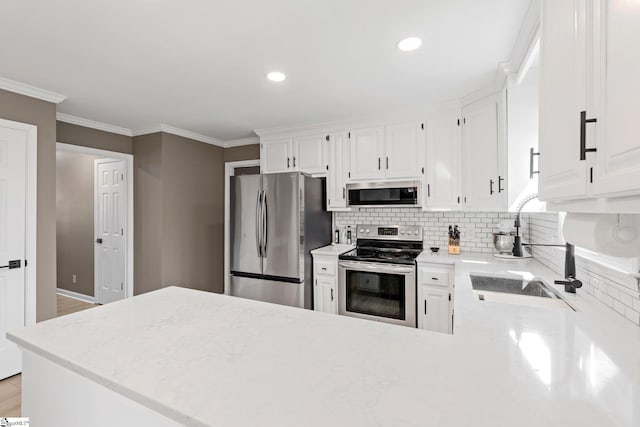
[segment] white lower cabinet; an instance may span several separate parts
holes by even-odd
[[[336,314],[338,313],[337,298],[337,282],[336,277],[319,275],[315,278],[314,287],[314,295],[315,299],[314,310],[329,313]]]
[[[418,263],[417,303],[418,319],[418,328],[439,332],[453,334],[454,314],[454,267],[432,264],[428,264]]]
[[[338,268],[338,254],[334,255],[313,255],[313,278],[314,300],[314,310],[327,313],[338,314],[338,278],[337,274]]]

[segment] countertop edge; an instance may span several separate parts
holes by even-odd
[[[100,376],[82,367],[26,341],[11,332],[6,333],[7,338],[23,349],[36,354],[54,363],[104,387],[132,400],[137,403],[170,419],[186,426],[199,427],[209,427],[209,425],[201,422],[152,399],[146,397],[117,383]]]

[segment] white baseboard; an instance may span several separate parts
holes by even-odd
[[[67,290],[59,288],[57,288],[56,293],[60,295],[78,300],[89,303],[95,304],[95,298],[90,296]]]

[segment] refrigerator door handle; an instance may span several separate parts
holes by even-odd
[[[262,238],[261,234],[262,212],[262,192],[263,191],[259,190],[257,195],[256,212],[256,241],[257,253],[258,257],[262,257]]]
[[[267,258],[268,231],[268,207],[267,196],[265,191],[263,191],[263,199],[262,206],[263,204],[262,213],[262,254],[263,258]]]

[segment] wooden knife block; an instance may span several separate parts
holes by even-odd
[[[449,238],[448,253],[450,254],[459,255],[460,253],[460,240],[458,239]]]

